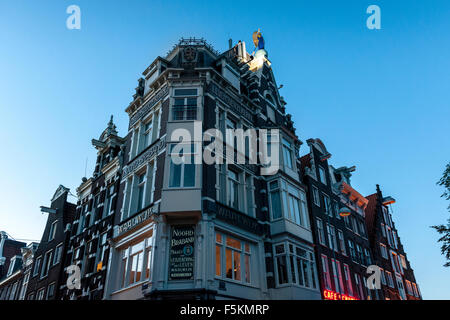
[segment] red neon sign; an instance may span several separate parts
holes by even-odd
[[[328,290],[324,290],[323,293],[325,299],[328,300],[358,300],[357,298],[353,297],[343,294],[338,293]]]

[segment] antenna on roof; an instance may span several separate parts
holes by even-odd
[[[230,50],[232,47],[232,40],[231,37],[228,41],[229,47]]]

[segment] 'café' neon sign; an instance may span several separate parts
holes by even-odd
[[[325,299],[328,300],[358,300],[357,298],[353,297],[343,294],[338,293],[328,290],[324,290],[323,293]]]

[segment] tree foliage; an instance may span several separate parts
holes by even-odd
[[[444,265],[446,267],[450,267],[450,217],[447,221],[447,225],[438,225],[432,226],[441,236],[438,241],[442,243],[441,249],[441,253],[446,257],[447,261]],[[446,168],[441,179],[436,183],[440,186],[443,186],[445,190],[441,197],[443,197],[447,200],[450,200],[450,161],[446,166]],[[450,203],[448,209],[450,212]]]

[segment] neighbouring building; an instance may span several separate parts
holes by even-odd
[[[368,229],[371,246],[375,262],[381,269],[381,283],[382,289],[385,299],[390,300],[418,300],[422,298],[412,269],[392,218],[391,204],[395,203],[394,197],[388,196],[383,196],[380,186],[376,184],[376,193],[370,195],[366,197],[369,201],[366,211],[366,222]]]
[[[21,248],[25,247],[26,243],[12,239],[10,239],[5,231],[0,231],[0,280],[11,274],[10,264],[20,258],[21,254]],[[13,268],[17,268],[14,265]]]
[[[77,189],[78,200],[76,208],[76,216],[72,226],[65,263],[62,287],[62,299],[75,299],[98,300],[103,299],[109,254],[109,245],[108,241],[112,236],[117,201],[119,197],[120,170],[122,159],[124,139],[118,135],[112,116],[106,128],[98,139],[93,139],[92,144],[97,150],[97,156],[96,165],[92,177],[88,179],[84,178],[81,184]],[[66,281],[71,274],[67,268],[72,265],[79,267],[81,276],[80,289],[71,289],[67,287]]]
[[[10,266],[7,274],[4,278],[0,279],[0,300],[24,300],[30,275],[31,267],[33,260],[34,254],[39,244],[35,242],[33,242],[28,245],[21,248],[21,255],[15,255],[11,260]]]
[[[119,194],[120,203],[117,207],[109,260],[105,299],[174,299],[178,298],[213,299],[320,299],[311,225],[306,200],[306,188],[300,181],[297,158],[301,142],[295,134],[291,117],[285,111],[285,102],[279,94],[267,52],[259,50],[253,57],[247,53],[244,42],[240,42],[223,53],[218,53],[202,39],[182,39],[165,58],[158,57],[144,72],[133,100],[126,110],[129,116],[129,122]],[[233,142],[234,151],[228,154],[218,149],[213,153],[225,159],[224,163],[212,164],[190,161],[201,156],[208,143],[202,143],[203,132],[210,130],[215,138],[228,135],[226,129],[268,129],[267,145],[280,154],[280,171],[275,175],[263,175],[262,170],[271,169],[249,161],[253,150],[248,141],[240,148]],[[194,138],[185,143],[182,153],[185,159],[177,163],[172,156],[179,154],[176,147],[181,133]],[[255,139],[266,145],[262,134],[259,130]],[[236,158],[245,159],[244,163],[237,163]]]
[[[354,300],[379,299],[378,291],[368,289],[366,285],[366,269],[373,262],[365,221],[365,209],[369,201],[359,193],[350,183],[351,172],[356,168],[343,167],[336,169],[328,162],[331,156],[320,139],[308,139],[307,143],[310,149],[309,153],[300,158],[304,183],[307,185],[309,209],[314,236],[315,248],[322,298],[330,300]]]
[[[52,300],[60,298],[60,288],[64,272],[63,269],[63,262],[68,249],[71,225],[75,217],[76,205],[67,201],[70,190],[60,185],[55,192],[52,198],[50,207],[41,206],[41,211],[48,214],[47,222],[40,242],[34,253],[34,258],[30,268],[30,275],[28,281],[26,295],[26,300]]]

